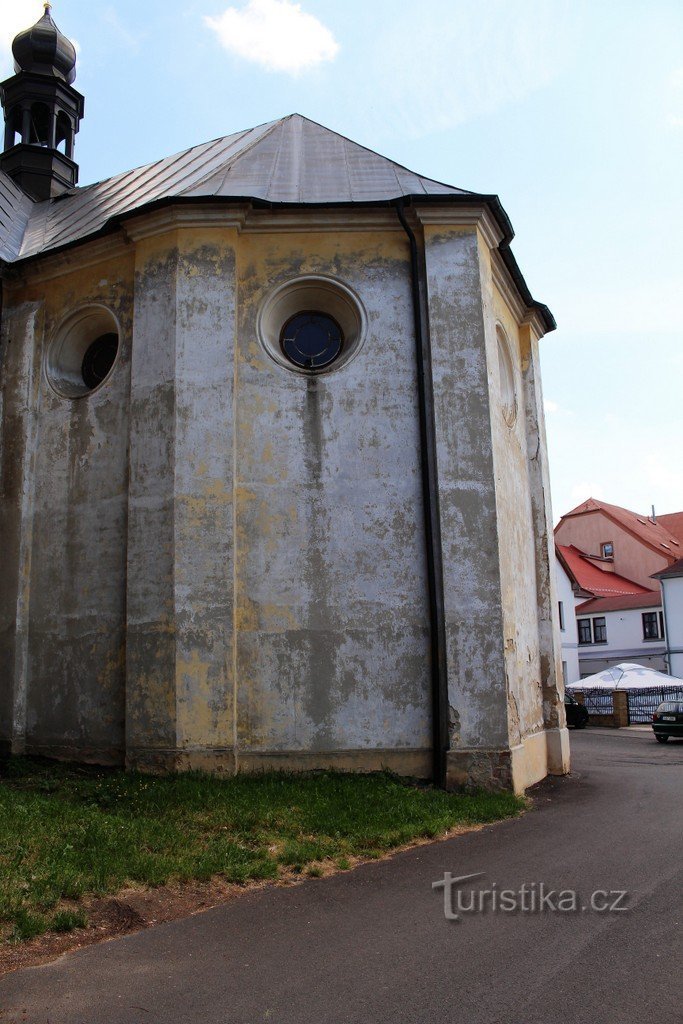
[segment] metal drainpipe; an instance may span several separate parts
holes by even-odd
[[[424,254],[420,253],[415,235],[406,219],[403,198],[393,201],[400,222],[408,238],[410,247],[412,292],[417,372],[421,456],[421,472],[427,564],[430,634],[432,717],[433,775],[434,783],[443,788],[446,782],[446,753],[449,748],[448,693],[442,547],[440,525],[436,436],[429,325],[425,302],[427,290]]]

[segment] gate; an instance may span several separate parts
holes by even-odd
[[[613,706],[612,691],[606,691],[603,689],[584,690],[584,705],[590,716],[605,715],[613,715]]]
[[[629,724],[645,723],[650,724],[652,720],[652,716],[661,702],[665,700],[676,700],[683,701],[683,686],[664,686],[639,690],[627,690],[629,717]]]

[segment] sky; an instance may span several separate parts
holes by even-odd
[[[642,513],[683,511],[683,3],[599,0],[420,0],[300,0],[122,0],[93,4],[91,0],[54,0],[52,14],[59,27],[76,42],[79,55],[77,88],[86,95],[86,115],[75,147],[83,185],[219,136],[298,112],[429,177],[475,191],[499,194],[516,230],[513,250],[534,296],[550,305],[559,327],[541,342],[554,520],[591,495]],[[0,0],[0,75],[11,74],[9,47],[13,35],[43,14],[40,0]]]

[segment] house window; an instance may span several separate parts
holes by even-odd
[[[601,545],[601,552],[603,558],[614,558],[614,547],[612,542],[606,542]]]
[[[562,661],[562,672],[563,682],[566,687],[568,680],[568,664],[566,661]]]
[[[592,644],[592,639],[591,620],[587,618],[577,620],[578,634],[578,640],[579,644]]]
[[[643,626],[643,638],[645,641],[650,640],[659,640],[664,638],[664,621],[662,612],[649,612],[642,614]]]
[[[607,643],[606,617],[595,617],[593,618],[583,618],[577,620],[578,634],[579,645]]]
[[[606,643],[607,641],[606,621],[605,617],[597,617],[593,619],[594,643]]]
[[[565,622],[563,602],[559,600],[558,604],[559,614],[559,622],[561,631],[565,632]]]

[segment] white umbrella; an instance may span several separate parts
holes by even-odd
[[[665,674],[636,663],[622,663],[580,680],[566,686],[566,690],[576,690],[580,691],[597,689],[612,690],[632,690],[680,686],[683,691],[683,679]]]

